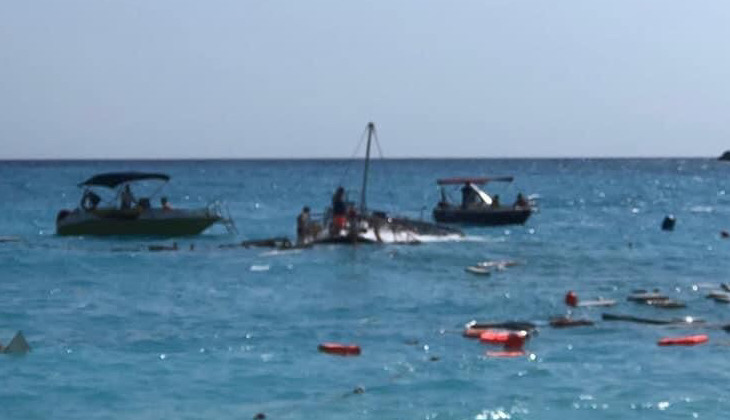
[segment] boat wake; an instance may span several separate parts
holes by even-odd
[[[452,235],[437,235],[439,236],[431,235],[426,235],[418,236],[419,241],[426,243],[454,242],[482,242],[480,241],[475,241],[473,237],[454,234]]]
[[[302,248],[292,248],[290,249],[277,249],[264,252],[260,254],[261,256],[265,257],[269,257],[287,255],[299,254],[302,252]]]
[[[452,242],[464,240],[464,236],[459,234],[436,235],[428,234],[421,234],[410,231],[397,231],[381,230],[377,236],[373,230],[369,230],[360,236],[368,241],[390,244],[414,244],[423,243]]]

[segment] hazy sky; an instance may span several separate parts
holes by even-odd
[[[375,121],[386,157],[715,156],[730,147],[730,1],[726,0],[525,0],[377,0],[371,1],[323,0],[5,0],[0,6],[0,158],[163,158],[350,157],[368,121]]]

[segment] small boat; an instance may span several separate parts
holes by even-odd
[[[661,319],[643,318],[630,315],[603,313],[601,318],[605,321],[622,321],[646,324],[655,325],[680,325],[703,324],[706,322],[699,318],[688,316],[680,318],[666,319]]]
[[[166,183],[171,179],[168,175],[159,173],[127,172],[114,172],[96,175],[79,184],[84,190],[79,207],[73,210],[61,210],[56,216],[56,230],[58,235],[133,235],[156,236],[179,236],[199,234],[214,224],[221,223],[230,231],[236,230],[229,216],[224,218],[222,206],[217,202],[200,209],[174,209],[167,205],[156,208],[151,205],[150,198],[134,198],[131,194],[130,184],[139,181],[160,181]],[[116,192],[114,197],[104,204],[93,188],[105,188]],[[119,206],[114,202],[120,200]],[[166,203],[166,199],[161,200]]]
[[[335,200],[332,207],[326,208],[324,213],[313,217],[306,230],[311,232],[303,238],[299,238],[298,243],[309,244],[343,244],[347,245],[377,243],[417,244],[427,237],[460,237],[464,234],[457,229],[420,220],[416,220],[404,217],[391,216],[381,211],[375,211],[369,208],[366,203],[371,146],[373,139],[377,140],[374,123],[370,122],[367,126],[367,139],[366,152],[359,203],[346,201],[344,188],[340,187],[336,194],[340,194],[341,214],[334,209]]]
[[[616,305],[616,301],[611,299],[597,298],[599,299],[594,300],[582,301],[578,302],[576,306],[579,307],[607,307]]]
[[[507,177],[453,178],[438,179],[437,183],[441,188],[441,199],[433,211],[433,218],[440,223],[457,223],[488,226],[493,226],[517,224],[524,224],[533,212],[533,205],[520,194],[513,205],[508,206],[499,204],[498,195],[491,196],[477,186],[484,185],[490,182],[512,182],[514,177],[508,176]],[[445,186],[461,185],[462,201],[460,205],[453,204],[447,197]]]
[[[473,274],[480,275],[490,275],[492,271],[490,267],[486,267],[480,266],[476,265],[478,266],[469,266],[465,268],[465,271]]]
[[[703,333],[698,335],[687,336],[677,337],[668,337],[660,339],[657,344],[660,346],[692,346],[705,343],[709,341],[709,337]]]

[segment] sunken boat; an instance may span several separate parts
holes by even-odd
[[[307,227],[304,237],[298,239],[298,243],[311,244],[347,244],[380,243],[417,244],[426,238],[441,237],[460,237],[464,235],[460,230],[422,220],[390,215],[385,212],[370,209],[367,205],[367,192],[371,153],[371,147],[373,140],[377,141],[374,123],[370,122],[367,126],[367,141],[361,190],[359,202],[348,201],[344,190],[341,186],[336,193],[331,207],[327,207],[323,213],[312,218]]]

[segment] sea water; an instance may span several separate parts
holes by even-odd
[[[452,176],[515,175],[515,183],[484,187],[508,204],[520,192],[536,196],[539,209],[524,226],[464,228],[465,238],[412,245],[323,246],[292,251],[219,247],[249,239],[294,235],[296,214],[307,204],[317,213],[327,206],[337,185],[346,186],[350,200],[360,200],[362,161],[190,161],[0,162],[0,234],[15,240],[0,243],[0,341],[6,345],[16,330],[22,330],[34,350],[23,357],[0,356],[0,417],[10,419],[249,419],[262,412],[269,419],[409,419],[721,418],[730,411],[730,337],[715,325],[730,322],[730,307],[704,298],[709,290],[730,279],[730,240],[720,238],[720,231],[730,228],[729,165],[709,159],[609,160],[374,160],[367,192],[367,207],[427,220],[440,195],[434,180]],[[171,174],[172,182],[162,191],[176,208],[201,207],[214,200],[224,200],[239,232],[232,235],[218,225],[201,236],[169,239],[55,237],[55,217],[59,209],[76,207],[81,194],[76,184],[96,173],[122,170],[155,171]],[[537,323],[540,331],[526,345],[527,356],[509,359],[487,358],[485,351],[499,349],[462,337],[463,325],[469,321],[523,320]],[[617,307],[575,309],[572,316],[596,321],[596,326],[555,330],[547,324],[549,317],[568,313],[562,298],[571,289],[582,299],[607,298],[618,300]],[[713,325],[701,328],[671,327],[600,321],[603,312],[658,318],[701,317]],[[625,301],[633,289],[657,289],[688,304],[686,309],[659,309]],[[485,277],[464,272],[465,267],[485,260],[512,260],[519,264]],[[708,333],[709,343],[695,347],[658,347],[660,337]],[[362,355],[342,358],[317,352],[318,344],[328,341],[358,344]],[[660,230],[661,220],[670,213],[678,219],[673,233]],[[147,247],[175,243],[178,252],[150,252]]]

